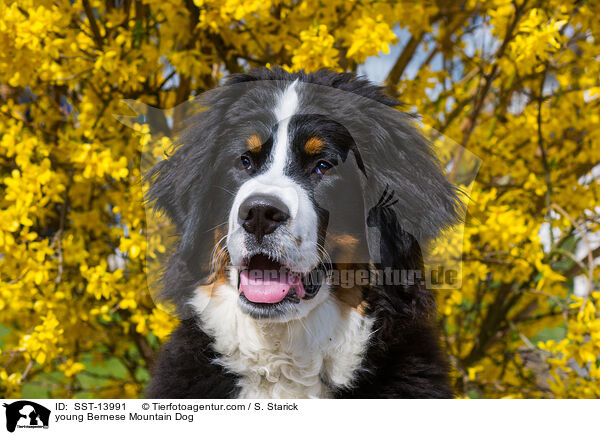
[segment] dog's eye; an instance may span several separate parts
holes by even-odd
[[[319,175],[324,175],[325,171],[326,172],[334,166],[330,163],[326,161],[319,161],[316,166],[314,170],[315,173]]]
[[[246,155],[242,155],[240,158],[242,168],[249,171],[253,169],[252,162],[252,160]]]

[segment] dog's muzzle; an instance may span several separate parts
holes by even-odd
[[[242,227],[250,234],[255,236],[258,244],[262,243],[262,240],[265,235],[273,233],[276,229],[289,220],[290,214],[288,207],[281,201],[277,198],[272,196],[257,196],[256,195],[248,198],[239,206],[238,218]]]

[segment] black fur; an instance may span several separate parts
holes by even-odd
[[[211,361],[218,357],[211,348],[211,339],[198,326],[197,320],[186,305],[196,287],[207,279],[211,234],[208,230],[227,220],[231,197],[207,195],[211,190],[234,190],[242,181],[239,175],[220,164],[236,157],[231,138],[246,137],[244,113],[230,117],[230,108],[236,106],[238,93],[225,86],[208,95],[204,103],[211,108],[198,114],[184,132],[180,147],[170,158],[159,163],[148,175],[151,182],[149,200],[156,201],[156,207],[165,211],[175,224],[180,240],[167,265],[163,279],[163,298],[174,303],[183,321],[160,352],[146,395],[158,398],[236,398],[236,376]],[[408,124],[409,116],[392,109],[382,112],[379,105],[398,106],[399,102],[384,95],[381,88],[351,74],[322,71],[312,74],[301,73],[290,74],[281,69],[262,69],[230,77],[227,85],[249,83],[259,80],[272,81],[273,85],[256,88],[256,106],[246,108],[253,116],[253,128],[257,129],[255,114],[274,104],[274,90],[281,90],[281,82],[300,81],[338,89],[363,98],[363,103],[342,95],[335,101],[319,101],[319,105],[352,118],[356,131],[350,131],[355,142],[363,145],[355,156],[364,165],[363,192],[368,225],[380,231],[382,245],[376,248],[379,268],[390,267],[405,270],[424,270],[421,246],[457,221],[460,211],[455,189],[445,178],[427,142]],[[449,398],[453,396],[448,379],[448,367],[435,325],[435,305],[433,297],[420,281],[411,283],[363,288],[363,297],[368,306],[367,314],[375,318],[374,332],[353,388],[334,392],[339,398]],[[219,127],[224,121],[241,130],[222,132]],[[266,117],[262,125],[267,131],[274,121]],[[400,210],[409,210],[399,214],[386,207],[393,203]],[[394,196],[386,201],[380,201],[382,193]],[[210,198],[208,203],[198,198]]]
[[[353,390],[339,392],[338,397],[343,398],[449,398],[453,395],[447,379],[448,366],[438,343],[439,339],[434,321],[435,303],[432,295],[426,290],[422,279],[417,279],[404,285],[392,286],[375,286],[362,290],[369,307],[366,313],[376,319],[373,340],[364,359],[363,366],[369,369],[360,373]],[[383,202],[370,210],[368,223],[378,227],[382,233],[379,271],[387,268],[403,270],[423,270],[423,260],[419,244],[413,236],[402,229],[394,213],[387,204],[395,202],[394,192],[386,189],[382,197]]]
[[[169,342],[162,347],[160,356],[154,368],[155,375],[147,389],[146,396],[154,398],[235,398],[237,391],[234,375],[225,371],[220,365],[213,364],[212,360],[218,356],[211,348],[212,341],[198,326],[194,318],[184,319],[175,331],[171,334]]]

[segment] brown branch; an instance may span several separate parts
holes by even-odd
[[[59,228],[54,236],[50,246],[52,249],[56,242],[58,245],[58,265],[57,276],[54,282],[58,285],[62,281],[63,268],[63,258],[62,239],[64,231],[66,218],[67,210],[69,206],[69,192],[72,182],[73,173],[71,170],[69,177],[69,182],[65,190],[65,198],[61,208],[61,211],[59,219]]]
[[[504,284],[500,288],[494,301],[490,306],[480,325],[478,336],[475,339],[473,347],[467,356],[463,359],[462,363],[464,367],[469,367],[485,355],[485,350],[491,345],[500,325],[505,318],[505,314],[508,310],[513,299],[512,297],[505,306],[505,302],[509,294],[511,289],[510,285]]]
[[[103,46],[103,39],[100,32],[98,25],[95,18],[94,13],[88,0],[82,0],[82,4],[84,8],[86,16],[87,16],[90,23],[90,27],[93,35],[94,40],[98,49],[102,50]]]
[[[499,72],[498,61],[493,66],[490,74],[484,74],[484,83],[480,91],[475,96],[475,105],[468,120],[467,127],[461,144],[462,148],[456,156],[455,161],[450,171],[449,178],[453,180],[456,170],[458,161],[462,155],[462,153],[468,142],[475,128],[476,123],[492,83]],[[502,57],[508,45],[512,39],[515,28],[525,8],[527,1],[524,1],[521,6],[515,6],[515,16],[512,22],[508,25],[505,37],[502,44],[498,50],[494,57],[498,58]]]
[[[146,367],[150,369],[152,368],[154,361],[155,353],[153,349],[145,337],[140,334],[136,331],[134,326],[132,324],[130,331],[135,343],[138,350],[140,354],[146,363]]]
[[[543,89],[547,73],[548,63],[547,61],[541,80],[538,102],[537,123],[538,145],[540,150],[542,163],[544,170],[544,175],[546,187],[545,197],[547,212],[547,216],[549,227],[549,237],[551,249],[554,247],[554,240],[551,210],[551,206],[552,202],[551,198],[552,194],[552,187],[550,175],[550,168],[548,161],[542,130],[542,118],[543,96]]]
[[[494,300],[490,305],[480,325],[479,333],[469,354],[462,360],[463,366],[468,367],[485,356],[486,350],[500,339],[505,331],[505,326],[508,312],[514,307],[521,297],[523,292],[515,291],[510,284],[502,284],[500,287]],[[528,281],[534,280],[534,273],[529,276]],[[524,310],[532,309],[528,305]]]
[[[21,384],[26,378],[30,371],[33,366],[33,360],[30,360],[25,369],[20,379]]]
[[[593,277],[594,265],[594,252],[598,250],[593,251],[589,240],[584,229],[579,225],[575,221],[563,208],[556,204],[551,204],[551,208],[555,210],[562,215],[568,219],[573,227],[577,229],[581,236],[586,246],[587,250],[588,272],[588,279],[589,283],[588,290],[588,297],[592,292],[594,287],[593,285],[594,275]],[[583,266],[577,259],[575,264],[581,268],[581,270],[585,270]]]
[[[237,57],[230,55],[230,47],[228,46],[220,35],[209,33],[207,36],[208,38],[213,44],[217,53],[223,62],[224,62],[227,69],[230,74],[234,74],[242,72],[241,66],[237,63]]]
[[[392,96],[397,96],[396,86],[402,75],[413,57],[415,52],[425,36],[425,32],[421,32],[417,35],[412,35],[399,56],[396,60],[384,83],[387,92]],[[463,14],[459,12],[466,6],[461,2],[457,3],[449,3],[446,8],[430,18],[430,26],[445,17],[449,16],[453,13],[452,9],[459,13],[459,18],[450,29],[447,35],[453,34],[455,30],[459,28],[470,15],[470,13]],[[436,45],[425,61],[421,64],[420,68],[429,63],[433,58],[437,52],[443,50],[444,46],[446,45],[444,41],[440,41]]]
[[[458,101],[456,105],[445,119],[444,124],[439,127],[436,134],[433,139],[437,139],[449,126],[460,114],[470,101],[474,98],[477,93],[477,87],[474,87],[467,95],[463,100]]]
[[[424,36],[423,32],[416,36],[411,35],[409,40],[398,57],[391,70],[384,82],[384,84],[389,95],[397,96],[396,85],[413,56],[422,40]]]

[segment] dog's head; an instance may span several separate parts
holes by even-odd
[[[385,96],[380,88],[352,75],[322,71],[312,74],[299,73],[293,74],[278,70],[255,70],[249,74],[233,76],[226,85],[209,93],[204,102],[207,108],[196,115],[183,131],[178,150],[168,159],[161,161],[150,173],[151,187],[148,198],[166,212],[177,228],[180,238],[167,272],[165,297],[178,301],[209,276],[213,281],[228,282],[238,298],[239,309],[256,318],[282,321],[302,317],[329,297],[339,296],[340,290],[326,281],[327,274],[333,270],[380,265],[399,268],[420,268],[420,246],[456,220],[458,213],[455,189],[445,178],[427,143],[407,122],[408,116],[392,108],[400,103]]]

